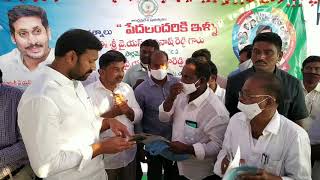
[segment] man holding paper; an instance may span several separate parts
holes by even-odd
[[[213,171],[218,175],[222,176],[225,172],[232,158],[235,154],[239,145],[241,154],[240,158],[244,161],[240,164],[258,168],[257,173],[245,173],[241,175],[240,179],[250,179],[254,180],[258,179],[277,180],[292,179],[307,180],[311,180],[310,143],[307,133],[298,125],[278,113],[277,109],[281,96],[281,84],[278,78],[274,74],[256,73],[247,79],[239,94],[238,108],[242,111],[234,115],[230,120],[225,136],[223,144]]]
[[[169,145],[172,152],[180,154],[190,154],[194,156],[193,158],[177,162],[180,177],[174,179],[185,179],[200,180],[213,175],[212,169],[217,156],[221,148],[226,128],[229,121],[229,114],[224,105],[208,86],[207,84],[211,74],[210,71],[210,67],[207,60],[203,59],[190,58],[186,60],[186,64],[183,68],[181,82],[176,84],[171,87],[169,96],[166,99],[159,107],[159,121],[168,122],[172,120],[173,124],[172,133],[172,141]]]

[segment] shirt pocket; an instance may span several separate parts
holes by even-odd
[[[283,160],[277,160],[269,159],[268,163],[265,165],[264,170],[274,175],[279,176],[281,175]]]
[[[184,124],[184,135],[185,143],[189,144],[193,144],[194,143],[198,140],[199,128],[195,128],[190,126],[186,124]]]

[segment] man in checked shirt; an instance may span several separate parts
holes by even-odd
[[[20,180],[28,180],[35,179],[35,176],[30,166],[24,144],[21,137],[17,124],[17,107],[22,94],[22,93],[19,89],[2,84],[2,73],[0,69],[0,179],[3,180],[9,179]]]

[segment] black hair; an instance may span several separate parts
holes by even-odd
[[[308,63],[315,62],[320,62],[320,56],[310,56],[308,57],[303,61],[302,66],[302,70]]]
[[[211,54],[209,50],[207,49],[198,49],[200,50],[195,50],[197,51],[193,52],[191,57],[194,58],[201,57],[201,56],[206,58],[207,61],[211,61]]]
[[[99,59],[99,68],[102,69],[107,67],[111,64],[115,62],[121,62],[126,63],[126,59],[124,55],[121,52],[113,50],[110,50],[108,51],[102,55]]]
[[[282,48],[282,42],[281,38],[278,34],[271,32],[267,32],[258,34],[257,35],[254,39],[252,45],[253,43],[253,47],[255,43],[260,42],[267,42],[272,44],[275,45],[278,51],[281,52]]]
[[[210,67],[211,76],[212,75],[213,75],[217,76],[218,72],[218,70],[216,66],[212,61],[208,61],[208,63]]]
[[[191,58],[193,57],[186,59],[186,64],[191,64],[195,65],[196,69],[195,71],[196,71],[195,73],[198,79],[199,78],[203,77],[207,80],[205,81],[209,81],[211,74],[209,62],[205,59],[201,58]]]
[[[169,58],[167,53],[164,51],[161,50],[157,50],[152,53],[151,57],[155,55],[156,54],[161,54],[165,56],[167,60],[167,62]],[[151,62],[152,57],[150,60],[150,64]]]
[[[250,59],[251,57],[253,47],[251,44],[244,47],[244,48],[240,50],[239,55],[241,55],[243,53],[247,52],[247,58]]]
[[[8,11],[7,15],[8,15],[9,26],[11,34],[14,34],[15,30],[13,26],[13,22],[14,23],[19,19],[23,17],[29,17],[36,16],[40,18],[41,20],[42,25],[47,29],[48,27],[48,22],[47,15],[44,9],[41,8],[41,7],[29,5],[19,5],[12,8],[12,9]]]
[[[70,51],[75,51],[78,56],[84,53],[87,49],[100,51],[102,49],[102,45],[99,39],[93,35],[93,34],[88,31],[80,29],[71,29],[71,30],[64,32],[58,39],[56,43],[55,50],[55,56],[61,57],[63,56]]]
[[[143,41],[140,46],[140,47],[144,46],[147,47],[145,46],[152,47],[156,50],[159,50],[159,44],[156,40],[150,39],[146,39],[148,40]]]
[[[247,81],[249,79],[251,79],[256,80],[260,82],[262,82],[261,85],[261,86],[267,94],[272,96],[275,97],[277,103],[281,102],[282,98],[281,99],[282,85],[278,77],[277,78],[275,74],[273,74],[262,72],[257,72],[252,75],[253,76],[248,77]]]

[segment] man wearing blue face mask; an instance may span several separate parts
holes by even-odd
[[[258,172],[250,174],[248,173],[241,175],[240,179],[245,179],[256,180],[260,179],[275,180],[287,180],[292,179],[307,180],[311,180],[311,164],[310,157],[311,153],[308,135],[303,129],[292,121],[279,114],[277,110],[278,105],[281,100],[281,82],[275,75],[268,73],[256,73],[246,80],[239,94],[238,108],[242,111],[232,117],[228,126],[223,144],[222,149],[219,153],[217,161],[214,168],[214,172],[221,176],[224,174],[229,164],[229,157],[233,157],[240,146],[241,157],[245,165],[258,168]]]
[[[188,58],[181,72],[182,75],[181,82],[172,86],[169,95],[159,108],[159,117],[160,121],[173,123],[172,132],[172,141],[169,145],[172,152],[180,154],[191,154],[193,158],[177,162],[178,170],[180,176],[174,179],[185,179],[200,180],[208,178],[209,179],[215,179],[212,171],[214,162],[221,148],[224,135],[229,119],[229,114],[224,105],[214,93],[207,85],[211,74],[209,65],[207,60],[199,58]]]
[[[136,87],[135,91],[135,95],[138,103],[143,112],[143,117],[140,125],[143,132],[162,136],[168,139],[171,139],[172,127],[172,123],[168,123],[160,122],[159,117],[159,111],[158,107],[165,99],[169,95],[170,91],[170,87],[178,82],[178,79],[171,75],[167,74],[168,64],[168,56],[166,52],[158,50],[156,50],[152,55],[148,66],[149,70],[150,76],[146,77],[146,80]],[[155,156],[148,155],[148,170],[147,174],[149,179],[156,180],[169,180],[174,179],[173,174],[172,161],[166,159],[159,155]],[[164,171],[164,175],[162,175],[162,168]],[[142,148],[138,150],[143,151]],[[142,153],[140,151],[140,156]]]

